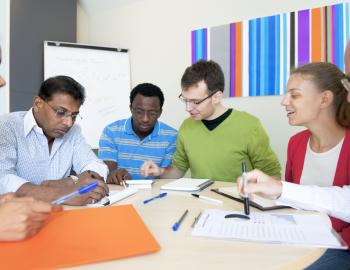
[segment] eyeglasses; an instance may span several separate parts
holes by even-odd
[[[350,78],[348,77],[346,77],[342,79],[341,78],[341,82],[346,90],[349,92],[350,92]]]
[[[141,109],[135,108],[131,108],[132,112],[138,117],[142,117],[146,114],[149,118],[154,119],[158,118],[159,116],[160,111],[158,110],[152,110],[148,111]]]
[[[181,93],[178,97],[182,102],[186,104],[187,103],[191,103],[196,106],[200,104],[211,97],[216,93],[219,91],[215,91],[213,92],[206,97],[202,99],[187,99],[182,96],[182,95]]]
[[[71,118],[74,123],[77,119],[80,120],[83,118],[77,112],[73,113],[69,113],[64,109],[60,108],[56,109],[50,105],[47,101],[43,100],[53,111],[55,114],[56,118],[61,119],[65,119],[69,117],[71,117]]]

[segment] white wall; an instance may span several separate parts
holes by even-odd
[[[147,81],[157,84],[161,87],[165,95],[165,105],[162,120],[177,128],[187,115],[177,97],[180,92],[180,79],[185,69],[191,63],[191,41],[190,36],[191,30],[225,24],[246,19],[259,17],[308,8],[323,6],[343,2],[332,0],[264,0],[179,0],[173,1],[161,0],[79,0],[78,15],[78,42],[112,46],[130,49],[132,85]],[[284,167],[288,138],[302,128],[288,126],[285,110],[279,104],[282,97],[269,97],[231,98],[223,100],[225,105],[252,113],[260,118],[270,137],[272,146]]]
[[[0,115],[9,112],[9,24],[10,4],[10,0],[0,0],[0,43],[2,50],[2,62],[0,65],[0,75],[4,78],[7,83],[5,86],[0,88]]]

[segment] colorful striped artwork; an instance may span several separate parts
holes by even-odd
[[[192,31],[192,64],[201,59],[211,59],[219,63],[223,69],[226,78],[225,97],[255,96],[284,95],[287,81],[291,69],[310,62],[323,61],[331,62],[337,65],[340,69],[344,70],[344,52],[346,44],[350,37],[350,11],[349,2],[323,7],[304,10],[237,22],[226,25],[219,26]]]

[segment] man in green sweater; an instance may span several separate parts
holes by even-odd
[[[279,162],[269,143],[269,139],[258,119],[250,114],[227,108],[222,105],[224,86],[224,77],[221,67],[213,61],[199,61],[186,69],[181,80],[182,91],[179,97],[184,103],[191,117],[184,121],[179,129],[177,143],[172,165],[164,168],[159,167],[152,161],[145,162],[141,168],[141,173],[145,176],[153,175],[162,178],[174,179],[183,177],[187,170],[190,169],[192,178],[208,178],[220,181],[235,181],[238,176],[242,174],[242,161],[246,162],[247,170],[258,168],[267,174],[279,177],[281,169]]]

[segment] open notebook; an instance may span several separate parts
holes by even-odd
[[[280,204],[277,204],[275,200],[271,200],[263,198],[257,195],[252,195],[251,199],[249,201],[250,206],[251,206],[263,211],[270,210],[274,210],[286,208],[290,208],[289,206]],[[243,199],[238,192],[236,185],[231,187],[224,187],[215,189],[211,189],[211,192],[212,191],[226,197],[239,202],[243,203]]]

